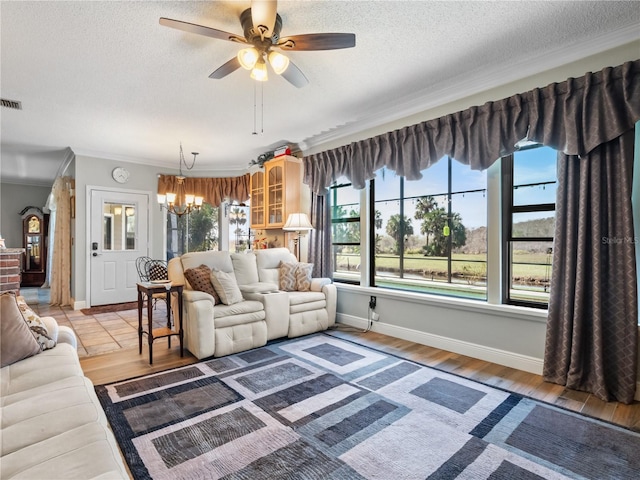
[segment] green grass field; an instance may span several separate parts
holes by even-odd
[[[550,275],[549,267],[546,265],[548,256],[544,253],[521,253],[515,252],[514,257],[513,277],[542,282]],[[447,257],[425,257],[421,255],[414,254],[404,256],[404,271],[423,275],[427,278],[433,276],[447,276]],[[452,272],[462,275],[466,274],[484,278],[486,271],[486,256],[481,254],[453,254],[452,259]],[[384,272],[399,272],[400,260],[398,256],[385,254],[376,256],[376,270]],[[336,271],[355,271],[359,263],[359,255],[337,255]]]

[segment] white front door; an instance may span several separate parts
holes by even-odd
[[[91,204],[90,233],[90,242],[88,249],[90,268],[90,306],[129,302],[137,299],[136,283],[139,279],[136,267],[136,259],[141,256],[148,256],[148,236],[149,226],[148,222],[149,196],[145,194],[130,193],[92,189],[90,193]]]

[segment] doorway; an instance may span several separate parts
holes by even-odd
[[[90,230],[88,251],[89,259],[90,280],[88,304],[94,306],[135,301],[137,297],[136,283],[139,280],[135,264],[136,258],[149,255],[148,237],[149,233],[149,198],[150,194],[96,189],[90,189]]]

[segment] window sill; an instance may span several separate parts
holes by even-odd
[[[373,295],[380,298],[386,298],[404,301],[410,301],[414,303],[467,311],[476,312],[480,311],[484,313],[508,317],[517,317],[523,320],[537,322],[546,323],[548,310],[535,308],[500,304],[490,304],[484,301],[452,297],[405,291],[396,290],[379,287],[367,287],[336,282],[337,291],[351,292],[368,295]]]

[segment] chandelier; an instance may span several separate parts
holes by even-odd
[[[168,212],[173,213],[180,217],[185,214],[200,210],[204,197],[185,192],[184,180],[187,178],[183,175],[182,169],[183,163],[187,170],[191,170],[195,164],[198,152],[192,152],[193,157],[193,161],[190,166],[185,162],[182,145],[180,143],[179,170],[179,175],[176,176],[177,187],[176,192],[168,192],[165,194],[158,194],[157,199],[161,209],[165,208]]]

